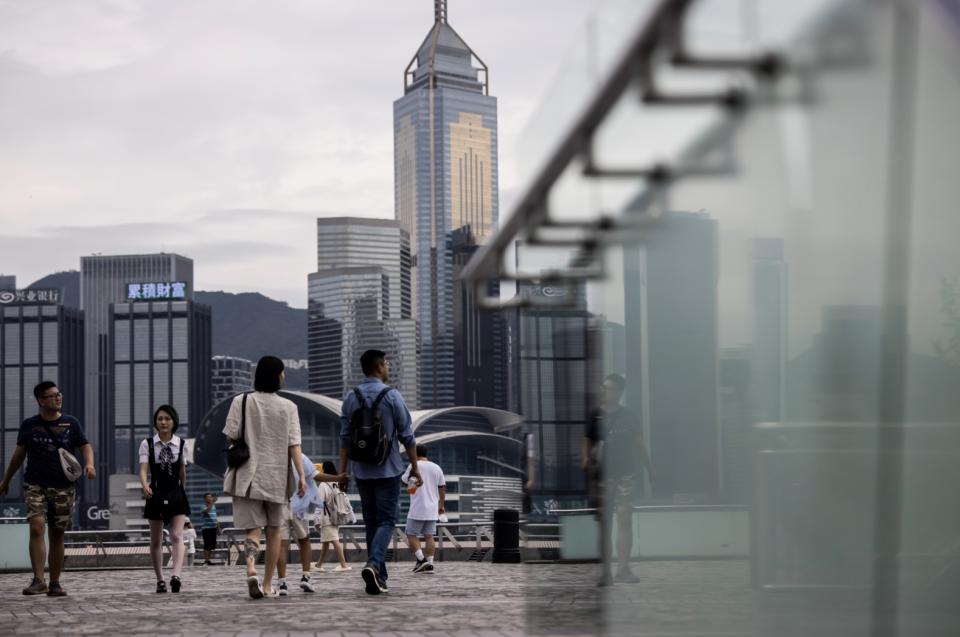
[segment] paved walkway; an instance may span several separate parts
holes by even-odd
[[[184,590],[179,594],[156,595],[151,571],[142,570],[68,572],[63,579],[69,598],[25,597],[19,592],[30,580],[27,574],[0,574],[0,635],[200,635],[246,637],[277,635],[370,636],[503,637],[525,635],[640,635],[646,637],[834,636],[867,637],[869,624],[864,612],[760,612],[750,587],[747,562],[650,562],[635,565],[642,582],[599,590],[595,585],[596,565],[439,563],[437,575],[412,575],[406,562],[392,569],[389,596],[370,597],[364,593],[358,565],[350,573],[314,575],[319,592],[311,595],[294,590],[288,598],[249,600],[240,567],[197,567],[184,571]],[[934,622],[924,630],[901,634],[952,635],[941,622]],[[291,568],[289,582],[299,581],[300,568]]]

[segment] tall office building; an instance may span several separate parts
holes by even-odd
[[[560,503],[562,509],[587,506],[585,477],[579,469],[579,456],[587,421],[595,403],[594,389],[600,386],[600,350],[586,305],[586,296],[584,287],[554,287],[547,285],[522,285],[519,290],[520,295],[554,298],[574,297],[562,306],[540,305],[514,313],[511,365],[511,410],[523,416],[527,433],[532,434],[537,461],[535,508],[540,500],[549,499]]]
[[[111,350],[109,346],[109,333],[112,320],[111,305],[132,300],[152,300],[163,298],[191,300],[193,291],[193,261],[176,254],[162,254],[144,255],[89,256],[81,258],[81,306],[85,319],[85,421],[88,425],[87,435],[94,447],[100,450],[113,439],[110,417],[113,399],[109,378],[111,371]],[[97,470],[102,475],[108,475],[112,457],[99,452],[96,456]],[[106,480],[97,481],[101,501],[108,498],[108,485]]]
[[[453,405],[455,398],[455,381],[452,266],[445,247],[452,231],[470,225],[477,241],[482,243],[497,227],[498,207],[497,102],[489,93],[486,67],[447,21],[446,0],[435,0],[435,23],[405,71],[404,96],[394,102],[395,216],[410,234],[414,261],[413,280],[413,310],[419,329],[421,405],[429,408]]]
[[[360,355],[367,349],[380,349],[386,352],[391,363],[392,382],[405,396],[411,408],[418,404],[417,334],[415,321],[411,317],[410,259],[409,236],[395,220],[352,218],[318,219],[318,271],[308,276],[308,327],[309,387],[311,391],[338,398],[364,378],[359,363]]]
[[[385,301],[383,312],[386,318],[412,319],[411,270],[411,251],[409,234],[396,220],[352,217],[318,218],[317,223],[317,271],[330,269],[374,266],[382,268],[386,279]]]
[[[460,279],[460,273],[478,249],[469,225],[452,232],[449,246],[450,256],[453,267],[453,307],[455,377],[455,401],[458,406],[480,406],[506,410],[508,406],[507,329],[504,312],[483,310],[479,306],[476,290],[472,284]],[[488,282],[485,292],[487,296],[498,297],[500,292],[499,282]]]
[[[169,404],[177,410],[179,418],[178,435],[188,439],[211,406],[211,309],[191,301],[168,301],[119,302],[111,305],[111,324],[110,335],[112,366],[111,380],[114,403],[109,420],[113,425],[112,439],[104,442],[98,451],[109,458],[109,474],[134,474],[140,468],[136,456],[139,442],[153,434],[153,412],[160,404]]]
[[[16,288],[16,275],[4,275],[0,274],[0,291],[14,291]]]
[[[754,466],[751,441],[752,415],[751,386],[751,365],[754,358],[750,347],[730,347],[719,350],[719,414],[721,427],[723,486],[721,497],[725,504],[749,504],[752,498]]]
[[[655,241],[624,249],[625,318],[627,347],[627,404],[642,417],[644,432],[657,473],[657,481],[653,488],[654,497],[682,502],[700,502],[714,499],[721,489],[721,446],[718,407],[717,283],[718,261],[716,222],[704,214],[672,212],[657,225]]]
[[[787,344],[787,267],[784,254],[784,240],[779,238],[759,238],[752,241],[752,257],[753,313],[755,341],[753,372],[755,419],[759,422],[779,422],[783,420],[785,375]]]
[[[63,411],[82,419],[84,414],[83,367],[83,312],[60,305],[60,290],[42,290],[0,290],[0,430],[0,458],[9,459],[16,446],[17,434],[23,420],[39,412],[33,393],[34,386],[45,379],[56,382],[64,396]],[[22,472],[17,472],[11,485],[7,500],[22,501]],[[81,485],[81,498],[85,491]]]
[[[238,393],[251,390],[253,386],[254,365],[252,361],[242,358],[227,356],[214,356],[211,361],[211,379],[212,405],[216,405],[223,400]]]

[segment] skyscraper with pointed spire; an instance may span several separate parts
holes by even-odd
[[[455,393],[452,233],[467,226],[477,241],[484,241],[496,228],[498,216],[497,100],[489,94],[489,74],[486,66],[447,21],[447,0],[435,0],[435,23],[404,72],[404,95],[394,102],[395,166],[395,213],[402,227],[410,233],[413,258],[413,293],[414,317],[418,320],[421,408],[446,407],[454,403]]]

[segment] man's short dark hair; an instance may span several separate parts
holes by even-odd
[[[371,349],[366,351],[361,355],[360,362],[363,373],[367,376],[372,375],[376,370],[382,360],[386,358],[386,353],[381,350]]]
[[[326,460],[321,463],[322,473],[329,475],[336,475],[336,466],[332,461]]]
[[[420,444],[416,444],[416,453],[418,457],[428,457],[428,450],[426,445]]]
[[[36,400],[40,400],[45,392],[53,388],[58,388],[57,384],[51,381],[42,381],[34,387],[33,392]]]
[[[626,384],[626,379],[621,375],[616,373],[612,373],[605,377],[605,382],[609,382],[615,385],[617,389],[621,392],[625,390]]]
[[[214,496],[215,495],[211,492],[207,492],[203,494],[204,499],[205,498],[209,495],[212,499]]]
[[[281,359],[274,356],[264,356],[259,359],[255,372],[254,387],[255,391],[274,393],[280,389],[280,375],[284,370],[284,365]]]

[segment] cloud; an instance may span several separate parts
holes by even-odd
[[[100,0],[78,3],[0,1],[0,82],[5,97],[0,103],[0,175],[0,222],[4,228],[0,268],[32,281],[56,269],[77,268],[83,254],[180,251],[195,259],[197,281],[280,294],[294,305],[305,305],[306,274],[315,267],[315,216],[393,217],[393,101],[402,95],[402,71],[432,23],[431,3],[378,0],[362,3],[280,1],[275,2]],[[512,160],[515,138],[590,6],[580,0],[554,0],[545,21],[542,4],[491,0],[483,3],[453,2],[450,21],[489,65],[500,110],[501,187],[516,188]]]
[[[13,2],[0,3],[0,14],[4,19],[3,38],[10,53],[23,63],[46,75],[57,76],[101,71],[130,63],[156,49],[157,44],[140,24],[142,9],[140,2],[122,0],[103,0],[72,3],[50,2],[19,3]]]
[[[211,211],[204,213],[197,220],[201,222],[211,222],[215,223],[226,222],[247,221],[251,220],[258,221],[268,221],[283,220],[302,221],[306,219],[314,219],[325,216],[332,216],[333,212],[321,211],[314,212],[265,209],[226,209]]]

